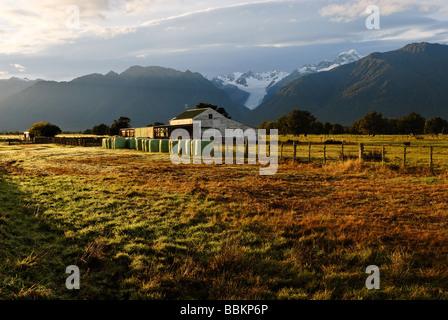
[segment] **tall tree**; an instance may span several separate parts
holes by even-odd
[[[114,120],[114,121],[109,130],[109,135],[118,135],[120,131],[120,129],[129,128],[130,128],[130,125],[131,119],[127,117],[123,117],[123,116],[118,119],[119,120]]]
[[[97,135],[106,135],[110,129],[106,124],[100,124],[95,126],[94,126],[91,131],[92,131],[92,134]]]
[[[316,119],[309,111],[294,109],[290,114],[287,119],[288,129],[289,127],[289,132],[295,135],[305,134],[312,133]]]
[[[38,136],[47,137],[53,137],[62,132],[60,128],[59,127],[48,122],[41,121],[41,122],[36,123],[29,128],[29,132],[31,137],[40,137]]]
[[[231,119],[231,117],[223,107],[219,107],[211,104],[205,103],[198,103],[200,104],[196,105],[196,109],[211,108],[224,116],[229,119]]]
[[[397,122],[397,126],[399,133],[404,134],[421,134],[424,132],[425,122],[426,121],[424,117],[414,112],[411,112],[410,114],[404,117],[400,118]]]
[[[282,116],[280,116],[274,123],[274,128],[277,128],[280,135],[286,135],[290,133],[291,133],[288,124],[288,116],[284,115]]]
[[[357,124],[358,129],[359,133],[364,134],[379,134],[384,132],[385,122],[385,120],[382,114],[375,111],[372,111],[364,116]]]
[[[447,133],[448,131],[448,121],[443,119],[439,117],[435,117],[430,119],[429,119],[425,122],[424,131],[425,134],[432,134]]]

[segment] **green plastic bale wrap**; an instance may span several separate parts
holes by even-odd
[[[159,152],[164,153],[169,153],[170,149],[170,141],[166,139],[162,139],[161,141],[160,139]]]
[[[169,140],[169,151],[170,153],[174,153],[174,150],[173,150],[176,145],[178,145],[179,141],[177,140]],[[178,148],[177,150],[179,150]]]
[[[149,139],[145,138],[144,138],[142,142],[143,146],[142,150],[145,152],[149,152]]]
[[[150,139],[149,142],[149,152],[150,152],[154,153],[159,152],[160,148],[160,140],[158,139]]]
[[[107,138],[106,145],[107,149],[112,149],[112,140],[111,138]]]
[[[136,148],[138,151],[142,151],[143,149],[143,140],[139,138],[136,138]]]
[[[114,137],[113,148],[116,149],[125,149],[126,147],[126,139],[122,137],[116,137],[115,139]]]
[[[207,140],[193,140],[193,144],[192,151],[193,155],[198,157],[202,155],[205,148],[207,146],[212,143],[213,143],[213,141]],[[209,156],[209,154],[206,154],[206,156]],[[213,155],[213,150],[211,154]]]
[[[136,149],[136,142],[135,138],[127,138],[126,145],[127,148],[130,149]]]

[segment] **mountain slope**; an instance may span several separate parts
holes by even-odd
[[[39,81],[41,81],[40,79],[36,80],[21,79],[14,77],[13,77],[9,79],[1,79],[0,82],[0,101],[4,100],[10,96],[23,90],[33,85]]]
[[[317,64],[304,65],[302,68],[295,70],[291,73],[281,71],[273,70],[266,72],[254,72],[250,71],[245,73],[236,72],[226,75],[219,75],[209,80],[219,88],[225,90],[229,96],[234,102],[245,105],[250,109],[254,109],[278,90],[284,85],[289,83],[307,74],[330,70],[335,67],[359,60],[362,57],[353,49],[349,51],[340,53],[337,58],[332,61],[324,60]]]
[[[263,102],[265,101],[282,87],[287,84],[305,75],[319,72],[328,71],[336,67],[357,61],[362,58],[354,49],[348,50],[350,51],[340,53],[337,58],[332,61],[324,60],[317,64],[305,65],[302,68],[294,70],[293,72],[269,88],[267,89],[267,93],[264,98]]]
[[[172,118],[185,110],[185,103],[191,108],[201,102],[223,106],[235,120],[241,119],[250,110],[245,107],[232,102],[225,92],[216,88],[213,84],[198,73],[184,72],[158,67],[144,67],[134,66],[119,74],[110,71],[107,75],[93,74],[77,78],[69,82],[59,82],[41,81],[30,87],[0,102],[0,130],[24,130],[34,123],[43,120],[57,124],[61,129],[73,131],[83,130],[99,123],[109,124],[120,116],[128,116],[131,120],[133,126],[144,126],[157,121],[166,123]]]
[[[439,44],[417,43],[408,45],[401,49],[383,53],[374,53],[358,61],[335,68],[329,71],[304,76],[283,87],[276,93],[249,114],[246,118],[248,124],[257,125],[264,121],[274,120],[294,109],[309,110],[321,121],[335,122],[347,125],[357,120],[373,109],[389,117],[399,117],[414,111],[426,117],[440,116],[448,119],[448,46]]]

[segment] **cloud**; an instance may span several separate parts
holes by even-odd
[[[340,3],[333,3],[323,7],[319,10],[319,14],[324,17],[329,17],[330,21],[335,22],[350,22],[365,16],[369,14],[366,13],[366,8],[370,5],[375,5],[379,7],[382,16],[387,16],[396,13],[407,11],[412,9],[416,9],[423,13],[429,14],[430,13],[435,13],[447,9],[446,0],[357,0],[355,1],[348,1]]]
[[[232,7],[242,7],[262,3],[282,2],[279,0],[233,0],[227,0],[224,6],[222,1],[214,0],[201,1],[183,0],[45,0],[34,1],[21,0],[2,1],[0,5],[2,32],[2,46],[0,46],[0,54],[32,54],[40,52],[52,46],[76,43],[79,39],[94,38],[110,39],[118,36],[135,33],[138,29],[173,21],[189,16]],[[68,22],[73,19],[73,12],[67,12],[67,8],[74,5],[79,9],[79,27],[73,28],[68,27]],[[171,28],[166,31],[180,30]]]
[[[122,17],[126,16],[126,11],[129,5],[141,9],[146,4],[159,2],[155,0],[147,1],[106,0],[42,0],[36,1],[16,0],[14,1],[1,1],[0,6],[0,22],[2,26],[2,46],[0,46],[0,54],[33,54],[52,46],[67,43],[71,43],[76,40],[87,37],[99,37],[108,38],[127,33],[131,33],[135,31],[131,23],[127,23]],[[75,6],[79,9],[79,28],[69,28],[68,23],[73,17],[74,12],[67,11],[67,8]]]
[[[23,66],[19,64],[12,64],[12,63],[9,65],[18,71],[21,72],[25,72],[26,70],[27,69]]]

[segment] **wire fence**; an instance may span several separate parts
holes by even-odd
[[[375,144],[361,143],[357,144],[353,143],[328,144],[322,143],[301,143],[295,141],[291,143],[282,142],[279,146],[279,158],[283,160],[292,159],[301,162],[320,162],[324,164],[332,162],[351,160],[361,160],[367,162],[375,162],[383,165],[409,167],[416,166],[423,166],[432,169],[448,169],[448,147],[444,146],[420,145],[412,146],[408,143],[402,144]]]

